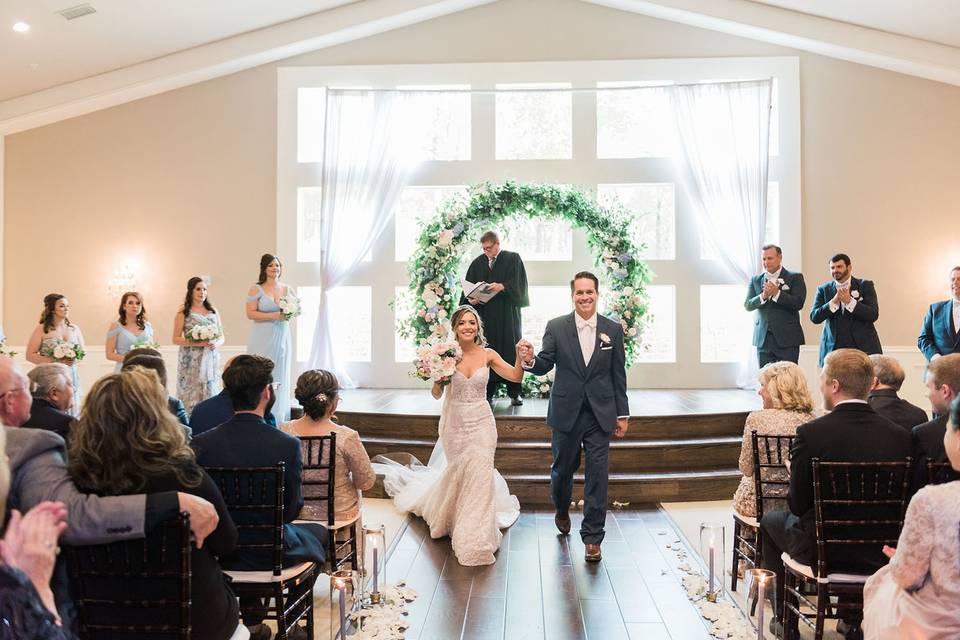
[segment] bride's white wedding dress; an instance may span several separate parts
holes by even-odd
[[[399,509],[413,513],[423,518],[429,526],[432,538],[450,535],[454,554],[461,565],[471,566],[492,564],[503,537],[499,529],[511,526],[519,516],[519,501],[510,493],[505,480],[494,468],[497,434],[496,423],[485,397],[490,368],[483,366],[468,379],[459,371],[455,372],[447,389],[439,425],[439,440],[427,466],[416,464],[405,466],[379,457],[375,458],[374,468],[384,475],[384,487]]]

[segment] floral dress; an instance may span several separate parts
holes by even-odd
[[[178,356],[177,397],[182,401],[188,414],[200,402],[219,393],[220,389],[219,366],[219,353],[217,349],[197,346],[180,346]],[[194,326],[206,324],[220,326],[218,314],[212,312],[205,316],[191,311],[184,321],[184,337],[190,332]]]

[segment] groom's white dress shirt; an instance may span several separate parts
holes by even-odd
[[[594,351],[596,340],[597,316],[595,312],[589,319],[585,320],[579,315],[575,313],[575,320],[584,363],[588,366]]]

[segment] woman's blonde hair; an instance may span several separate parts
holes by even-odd
[[[813,411],[813,401],[803,371],[796,363],[781,361],[768,364],[761,369],[759,375],[759,383],[765,387],[775,408],[808,413]]]
[[[135,366],[118,374],[108,375],[96,382],[85,400],[83,410],[76,426],[72,429],[69,450],[69,471],[75,483],[86,490],[103,495],[121,495],[143,492],[150,478],[173,473],[182,486],[191,487],[199,486],[202,475],[181,425],[168,408],[166,393],[155,371]]]
[[[477,332],[474,338],[474,342],[482,347],[486,347],[488,343],[485,336],[483,322],[477,310],[472,305],[460,305],[454,312],[451,317],[451,329],[456,340],[457,326],[461,318],[467,313],[473,314],[477,322]]]

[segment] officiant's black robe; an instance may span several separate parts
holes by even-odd
[[[477,305],[484,327],[484,332],[489,347],[495,350],[508,364],[513,365],[516,357],[515,346],[522,336],[521,317],[521,308],[529,306],[527,278],[524,265],[518,253],[501,249],[492,268],[486,255],[482,254],[473,260],[467,270],[465,279],[473,283],[485,282],[503,284],[505,289],[486,303]],[[503,379],[491,371],[488,389],[488,396],[492,393]],[[507,382],[509,396],[516,397],[520,391],[520,383]],[[461,304],[468,304],[466,297],[462,293]]]

